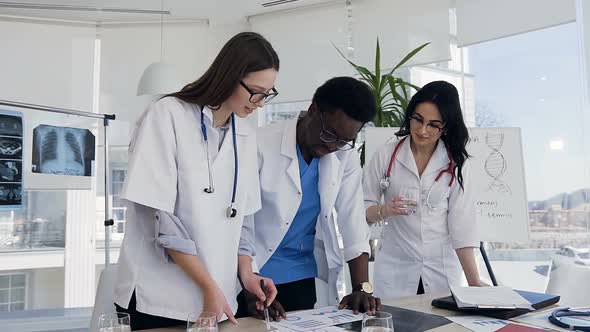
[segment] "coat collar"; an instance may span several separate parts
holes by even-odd
[[[426,175],[438,171],[442,168],[447,166],[450,161],[447,152],[444,142],[439,139],[437,146],[427,165],[427,166],[422,175]],[[420,178],[414,156],[411,150],[410,141],[410,136],[402,142],[395,160],[402,164],[419,178]]]
[[[291,161],[287,169],[287,173],[299,191],[301,191],[301,185],[299,169],[299,164],[296,147],[297,146],[296,137],[298,119],[294,119],[285,121],[281,145],[281,154],[290,159]],[[337,174],[332,174],[333,170],[337,171],[341,162],[340,158],[347,152],[342,151],[338,151],[326,155],[320,158],[318,166],[318,171],[320,174],[320,182],[327,181],[333,182],[334,178]]]
[[[235,123],[236,135],[244,136],[248,136],[252,130],[247,122],[246,121],[248,120],[240,118],[236,115],[234,115]],[[205,115],[206,121],[208,120],[210,125],[211,124],[213,123],[213,114],[214,110],[211,109],[207,106],[206,106],[202,108],[202,111]],[[228,123],[229,126],[231,126],[231,123]]]
[[[290,159],[290,163],[286,171],[289,177],[297,189],[300,193],[302,192],[299,168],[299,164],[296,147],[296,137],[297,119],[291,120],[285,122],[281,144],[281,154],[285,156]]]

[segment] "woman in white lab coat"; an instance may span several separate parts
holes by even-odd
[[[255,131],[249,127],[244,118],[277,94],[274,86],[279,67],[279,59],[269,42],[257,33],[245,32],[235,36],[227,42],[205,74],[179,91],[163,97],[151,104],[138,120],[129,149],[129,166],[121,196],[127,203],[126,231],[118,263],[118,278],[115,289],[115,303],[118,311],[129,313],[133,330],[186,324],[188,313],[214,312],[220,320],[224,316],[235,323],[234,313],[237,309],[236,297],[238,290],[238,249],[243,218],[257,211],[261,205],[258,179]],[[277,291],[270,279],[265,279],[266,287],[262,291],[259,277],[248,270],[239,272],[243,287],[271,303]]]
[[[401,130],[396,134],[401,140],[387,143],[378,150],[364,169],[363,185],[367,219],[368,224],[384,224],[374,267],[375,296],[388,299],[430,292],[448,291],[450,285],[461,285],[464,273],[470,286],[486,285],[479,278],[474,252],[479,243],[476,226],[474,201],[472,195],[466,147],[469,137],[463,119],[457,90],[451,83],[437,80],[426,85],[413,96],[407,108]]]

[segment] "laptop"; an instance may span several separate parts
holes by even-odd
[[[519,316],[526,313],[533,311],[528,309],[490,309],[468,308],[458,308],[453,295],[432,300],[432,306],[443,309],[481,315],[501,319],[507,319]],[[550,306],[559,302],[560,296],[556,295],[526,291],[514,290],[531,303],[532,307],[537,310]]]

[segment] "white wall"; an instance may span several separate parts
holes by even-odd
[[[279,56],[281,65],[277,86],[279,93],[275,101],[282,102],[288,102],[310,100],[316,88],[332,77],[344,75],[351,73],[349,65],[341,58],[336,49],[332,46],[332,42],[344,52],[345,46],[345,13],[343,4],[306,8],[280,13],[274,13],[252,17],[250,21],[253,30],[262,34],[270,41]]]
[[[353,62],[370,69],[374,68],[376,40],[379,36],[381,48],[381,68],[391,68],[396,64],[411,50],[426,42],[432,42],[429,46],[417,55],[409,64],[438,62],[450,59],[449,42],[449,0],[419,0],[410,2],[398,0],[362,0],[353,2],[352,19],[348,19],[344,3],[340,3],[255,16],[250,19],[252,29],[265,35],[274,46],[281,60],[281,68],[277,87],[279,91],[278,102],[291,102],[311,99],[315,89],[328,79],[335,76],[353,75],[355,73],[347,61],[340,56],[332,44],[333,43],[347,56],[349,24],[352,30]]]
[[[95,28],[0,21],[0,43],[2,51],[0,55],[0,83],[1,99],[14,100],[31,103],[91,111],[92,99],[92,71]]]
[[[381,68],[391,68],[399,62],[410,51],[427,42],[431,43],[405,65],[431,63],[450,60],[449,10],[450,0],[415,0],[411,1],[397,0],[361,0],[353,2],[354,6],[352,11],[354,19],[353,32],[353,40],[357,64],[374,68],[376,40],[379,36],[382,61]]]
[[[101,74],[100,113],[115,113],[118,120],[113,122],[109,137],[112,145],[128,145],[128,134],[135,121],[152,99],[148,96],[136,96],[138,82],[145,68],[152,62],[160,61],[160,24],[146,24],[144,25],[124,25],[106,26],[100,29],[101,49]],[[194,80],[205,71],[209,59],[208,50],[207,27],[205,23],[164,24],[163,61],[175,66],[178,76],[183,83],[188,83]]]
[[[64,307],[64,268],[52,268],[50,269],[39,269],[29,270],[28,309],[37,309],[60,308]]]

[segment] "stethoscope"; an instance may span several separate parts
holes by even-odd
[[[590,324],[583,326],[571,325],[561,320],[561,317],[577,317],[575,316],[584,317],[590,317],[590,311],[583,311],[580,309],[590,309],[588,308],[571,308],[567,307],[565,308],[561,308],[554,310],[548,319],[551,323],[562,328],[571,330],[584,331],[590,331]]]
[[[434,182],[429,189],[427,194],[426,201],[426,206],[434,210],[440,203],[444,199],[450,195],[451,187],[455,179],[455,175],[453,171],[453,162],[450,154],[447,148],[447,153],[450,161],[449,166],[445,169],[439,172]],[[430,204],[430,198],[432,190],[434,186],[442,177],[446,173],[450,174],[451,178],[448,184],[448,188],[446,194],[434,206]],[[400,147],[404,141],[408,137],[404,137],[395,147],[390,159],[388,168],[386,173],[384,177],[380,182],[380,186],[384,194],[390,185],[390,179],[393,165],[396,157],[398,153]]]
[[[237,209],[235,207],[235,200],[237,189],[238,167],[238,157],[236,137],[235,122],[235,118],[233,112],[231,115],[232,138],[233,142],[234,158],[234,173],[233,188],[231,202],[226,211],[226,215],[228,218],[232,218],[236,217],[237,213]],[[204,120],[204,109],[201,112],[201,129],[204,141],[206,145],[207,166],[208,170],[209,182],[209,186],[203,189],[204,192],[209,194],[214,193],[215,189],[214,188],[212,175],[209,155],[208,150],[208,140],[207,131]]]

